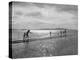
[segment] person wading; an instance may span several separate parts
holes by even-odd
[[[29,36],[30,30],[28,30],[28,31],[24,33],[23,38],[24,42],[27,42],[28,44],[29,40]]]
[[[50,32],[50,39],[51,37],[51,30]]]

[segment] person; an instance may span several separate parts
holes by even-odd
[[[65,38],[66,36],[66,31],[67,33],[66,28],[63,33],[64,35]]]
[[[50,32],[50,39],[51,37],[51,30]]]
[[[30,30],[28,30],[28,31],[24,33],[23,38],[23,40],[27,42],[28,44],[29,40],[29,36]]]
[[[64,36],[63,35],[63,31],[61,29],[60,31],[60,37]]]

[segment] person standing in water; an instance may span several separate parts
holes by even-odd
[[[65,29],[63,33],[64,35],[65,38],[66,36],[67,30]]]
[[[50,32],[50,39],[51,37],[51,30]]]
[[[30,30],[28,30],[28,31],[24,33],[23,38],[23,40],[27,42],[28,44],[29,40],[29,36]]]

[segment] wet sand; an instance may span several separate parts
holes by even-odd
[[[27,42],[17,43],[12,44],[12,57],[15,58],[22,58],[37,57],[52,56],[56,56],[71,55],[77,55],[78,53],[77,49],[78,51],[78,45],[77,47],[78,43],[78,36],[76,35],[78,35],[77,31],[69,31],[66,37],[60,37],[49,39],[38,40],[40,39],[33,41],[32,41],[28,43]]]

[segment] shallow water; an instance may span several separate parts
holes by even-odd
[[[28,43],[27,42],[21,43],[12,44],[12,54],[13,58],[21,58],[36,57],[51,56],[55,56],[68,55],[76,55],[78,51],[77,52],[78,48],[77,44],[78,44],[77,32],[73,31],[75,32],[70,31],[67,35],[67,37],[60,37],[49,39],[40,40],[38,39],[34,41],[32,41]]]

